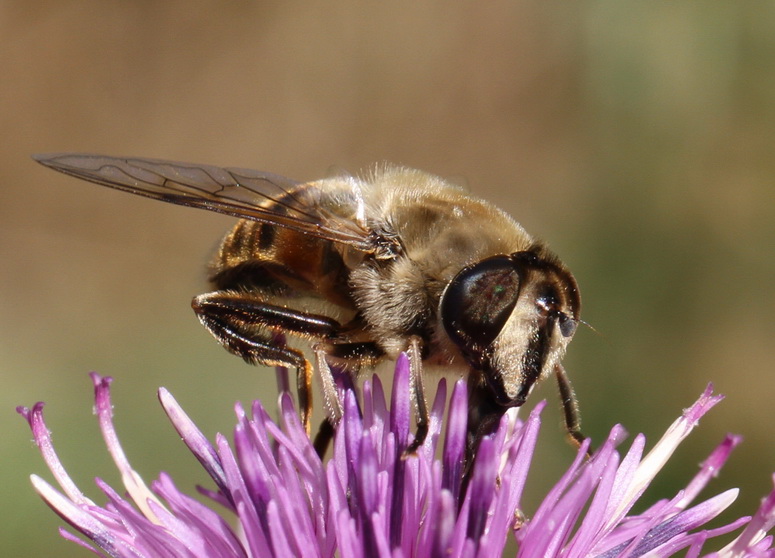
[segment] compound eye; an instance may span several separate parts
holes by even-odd
[[[485,349],[492,343],[502,330],[516,304],[519,292],[519,275],[513,260],[507,256],[496,256],[481,261],[465,268],[451,281],[443,295],[440,308],[441,318],[448,335],[467,354],[481,358]]]

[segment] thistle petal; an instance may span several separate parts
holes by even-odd
[[[165,389],[159,390],[159,398],[173,426],[217,487],[199,491],[226,509],[219,511],[181,491],[164,472],[148,487],[131,466],[119,442],[115,428],[110,397],[110,379],[93,374],[96,411],[106,445],[120,471],[128,499],[97,478],[105,503],[98,507],[77,488],[55,453],[40,404],[18,410],[28,422],[39,450],[63,491],[32,475],[32,483],[45,502],[77,532],[86,537],[88,543],[63,530],[62,536],[103,556],[247,557],[251,556],[368,557],[489,557],[501,555],[512,532],[517,539],[519,557],[666,556],[682,551],[695,558],[712,538],[749,525],[719,556],[774,556],[770,531],[775,525],[775,489],[763,502],[754,518],[741,518],[711,530],[703,527],[726,509],[738,493],[733,489],[689,507],[723,465],[740,438],[728,435],[704,463],[684,491],[657,502],[639,515],[630,515],[631,508],[680,443],[719,399],[708,389],[645,456],[646,438],[637,435],[623,456],[617,449],[625,430],[617,425],[591,458],[587,458],[588,441],[583,444],[573,462],[531,515],[520,507],[537,439],[543,404],[537,405],[524,423],[517,418],[515,409],[505,413],[493,434],[482,439],[469,472],[464,466],[468,408],[466,382],[461,379],[454,385],[445,417],[446,385],[442,379],[431,409],[428,435],[414,456],[403,455],[411,440],[411,395],[408,359],[402,355],[397,364],[389,406],[379,378],[364,381],[361,397],[349,381],[341,380],[341,421],[335,434],[331,458],[324,464],[314,451],[287,390],[279,395],[280,420],[276,422],[258,400],[252,404],[249,415],[240,403],[235,405],[236,423],[231,441],[220,434],[211,443]]]

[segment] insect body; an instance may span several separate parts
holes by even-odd
[[[139,195],[236,216],[241,219],[225,237],[210,269],[211,292],[195,297],[192,305],[202,323],[226,349],[252,363],[295,367],[303,421],[309,426],[312,366],[299,350],[285,343],[283,334],[312,341],[317,348],[318,362],[326,371],[328,362],[353,371],[410,349],[416,368],[420,362],[455,367],[469,375],[469,450],[494,427],[505,409],[522,405],[537,383],[553,373],[559,383],[569,435],[580,442],[577,402],[560,361],[579,321],[580,298],[575,280],[562,263],[505,213],[485,201],[472,197],[434,176],[416,170],[385,166],[363,179],[342,176],[303,184],[264,172],[143,159],[74,154],[36,155],[38,162],[66,174]],[[422,442],[428,426],[420,373],[414,375],[418,412],[418,428],[414,448]],[[334,398],[332,381],[323,381],[327,402]]]

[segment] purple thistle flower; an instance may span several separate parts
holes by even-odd
[[[342,390],[342,421],[335,436],[332,456],[325,464],[318,458],[287,392],[280,393],[280,421],[276,424],[258,400],[252,404],[250,415],[237,403],[237,421],[232,442],[218,434],[214,444],[207,440],[164,388],[159,391],[160,400],[173,425],[214,482],[216,490],[198,489],[229,512],[223,515],[180,491],[164,472],[149,488],[133,469],[122,450],[114,429],[110,396],[111,379],[92,374],[98,418],[106,444],[123,478],[123,496],[97,478],[106,503],[98,506],[76,487],[55,453],[42,414],[43,403],[17,410],[29,421],[36,442],[60,490],[33,474],[32,483],[45,502],[86,540],[61,529],[62,536],[106,557],[261,557],[265,556],[354,557],[500,557],[508,540],[516,537],[519,556],[667,556],[683,551],[696,558],[710,539],[748,525],[717,556],[775,556],[769,531],[775,523],[775,490],[764,500],[754,518],[742,518],[715,529],[702,529],[734,500],[738,490],[730,490],[691,507],[691,503],[722,466],[739,439],[729,435],[707,459],[694,479],[672,499],[658,501],[642,514],[628,515],[638,498],[703,415],[722,398],[712,395],[710,388],[668,430],[664,437],[644,456],[645,438],[639,434],[623,457],[615,450],[625,432],[618,425],[589,460],[585,442],[572,465],[528,519],[524,519],[521,501],[540,424],[541,403],[524,422],[516,420],[516,410],[505,415],[494,435],[482,439],[466,488],[463,478],[467,406],[465,381],[456,382],[448,406],[443,447],[436,452],[444,426],[446,383],[441,379],[432,408],[429,435],[415,456],[405,457],[411,426],[408,360],[403,354],[397,362],[389,408],[379,378],[364,383],[360,402],[353,387]]]

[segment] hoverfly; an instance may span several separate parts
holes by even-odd
[[[354,372],[409,349],[411,358],[418,429],[411,449],[419,447],[427,432],[427,415],[419,363],[453,366],[467,374],[469,391],[469,453],[483,435],[491,432],[506,409],[521,406],[537,383],[554,373],[560,390],[567,432],[578,445],[582,440],[576,399],[561,360],[579,322],[580,298],[576,281],[564,265],[503,211],[425,172],[394,166],[381,166],[364,178],[338,177],[303,183],[266,172],[137,158],[121,158],[84,154],[35,155],[37,162],[60,172],[123,191],[176,204],[206,209],[240,218],[224,239],[209,269],[210,292],[195,297],[191,305],[204,326],[229,351],[251,363],[295,368],[302,419],[309,433],[313,367],[301,351],[285,342],[285,335],[313,342],[329,414],[315,445],[323,452],[339,415],[329,364]]]

